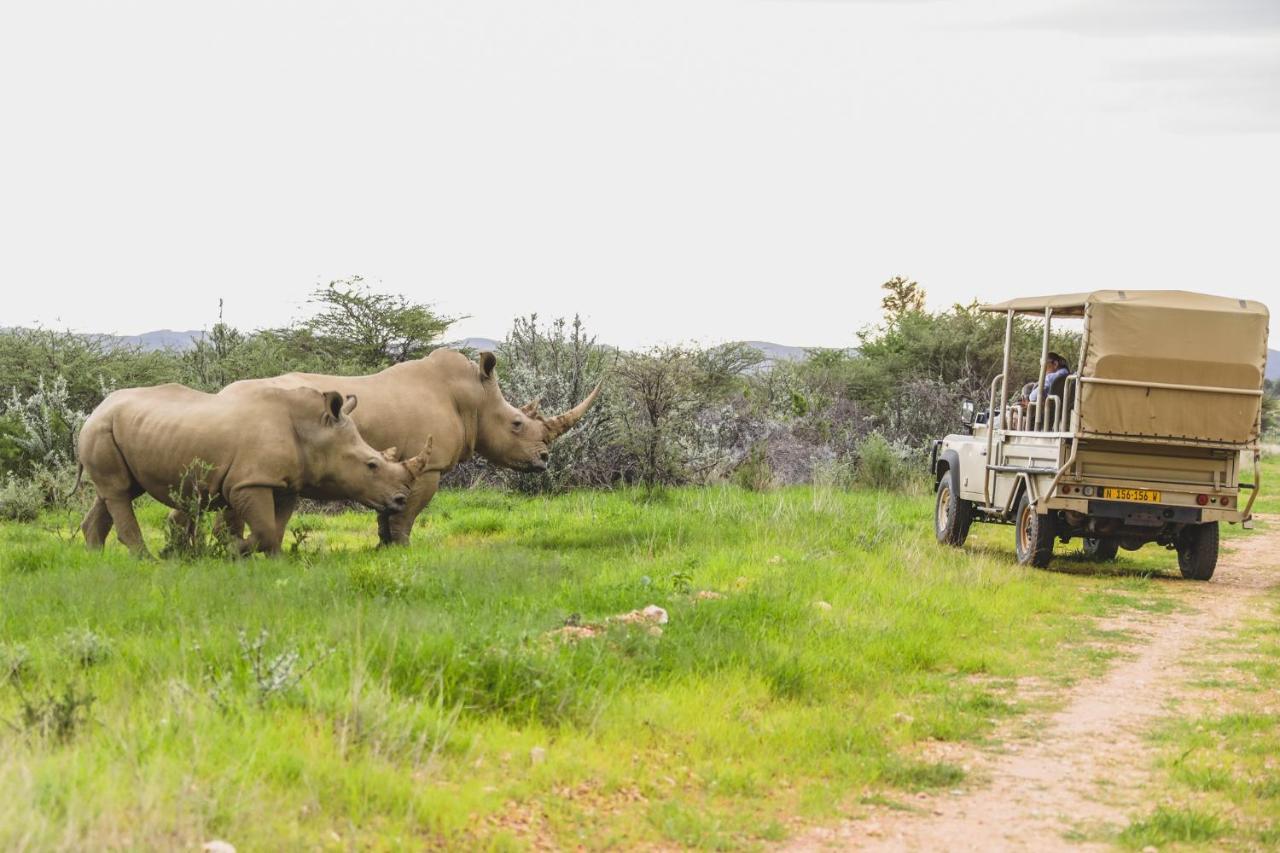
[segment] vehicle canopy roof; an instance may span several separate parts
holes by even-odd
[[[1139,290],[1104,290],[1095,292],[1023,298],[981,307],[987,311],[1042,316],[1051,308],[1053,316],[1084,318],[1086,347],[1079,368],[1081,433],[1097,435],[1135,436],[1243,445],[1257,441],[1269,322],[1269,310],[1260,302],[1179,291]]]

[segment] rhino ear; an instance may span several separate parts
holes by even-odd
[[[494,369],[497,362],[496,356],[491,351],[480,352],[479,363],[483,380],[492,378]]]
[[[324,400],[328,418],[335,422],[341,419],[344,405],[344,398],[339,392],[335,391],[322,392]]]
[[[358,401],[356,395],[347,395],[345,398],[344,404],[341,410],[343,414],[349,414],[356,408]]]

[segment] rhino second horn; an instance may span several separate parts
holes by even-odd
[[[602,389],[603,382],[601,380],[582,402],[567,412],[547,420],[548,430],[551,439],[557,438],[575,426],[592,406]]]
[[[443,471],[448,466],[437,465],[433,466],[430,461],[433,444],[433,436],[429,436],[422,450],[412,459],[406,460],[405,464],[411,472],[415,472],[415,476],[419,476],[430,471]]]

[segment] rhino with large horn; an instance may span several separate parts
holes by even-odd
[[[552,442],[575,426],[596,401],[602,388],[598,384],[580,403],[562,414],[548,417],[541,414],[537,400],[518,408],[503,397],[495,370],[498,358],[491,352],[482,352],[474,362],[454,350],[437,349],[424,358],[398,364],[372,375],[351,377],[292,373],[273,378],[235,382],[223,389],[221,395],[233,395],[259,386],[325,388],[359,396],[360,406],[352,415],[363,437],[375,448],[398,447],[405,458],[421,452],[429,436],[435,437],[430,459],[433,471],[415,480],[405,508],[397,513],[379,513],[379,533],[383,544],[408,543],[414,521],[438,489],[440,473],[476,455],[502,467],[527,472],[546,471]]]

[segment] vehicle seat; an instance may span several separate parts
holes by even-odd
[[[1077,385],[1077,381],[1068,383],[1069,376],[1061,376],[1053,382],[1050,392],[1051,396],[1057,396],[1061,401],[1059,412],[1054,415],[1058,420],[1057,429],[1062,431],[1070,427],[1070,413],[1072,408]]]

